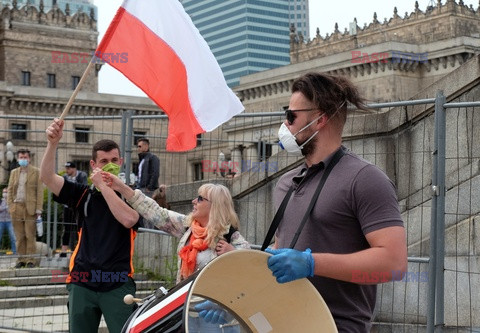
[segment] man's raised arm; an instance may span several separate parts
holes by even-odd
[[[58,195],[64,184],[64,178],[59,175],[55,173],[55,155],[58,144],[63,134],[64,120],[55,119],[46,130],[47,138],[48,141],[46,149],[41,162],[40,171],[40,177],[43,183],[51,190],[53,194]]]

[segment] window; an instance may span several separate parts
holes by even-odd
[[[31,84],[30,80],[31,74],[29,71],[22,71],[22,85],[26,86],[30,86]]]
[[[80,80],[80,77],[78,76],[72,76],[72,90],[75,90]]]
[[[11,126],[12,135],[11,136],[12,140],[26,140],[27,138],[27,134],[26,129],[27,131],[27,126],[26,124],[16,123],[12,123]]]
[[[193,180],[196,181],[203,180],[204,178],[203,171],[203,167],[201,162],[195,162],[197,163],[193,163]]]
[[[80,143],[88,143],[89,141],[89,134],[90,130],[89,128],[79,127],[75,127],[75,142]]]
[[[259,141],[258,144],[259,161],[265,161],[270,157],[272,156],[272,144],[267,143],[263,141]]]
[[[54,74],[49,73],[48,75],[47,73],[47,87],[50,88],[56,88],[56,75]]]
[[[201,146],[202,144],[202,134],[197,134],[197,139],[196,144],[197,146]]]
[[[133,133],[134,139],[133,137],[134,141],[134,145],[136,146],[138,142],[138,139],[145,137],[146,137],[147,132],[145,131],[134,131]]]

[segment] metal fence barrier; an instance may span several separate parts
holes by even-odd
[[[476,291],[480,285],[479,234],[480,188],[480,102],[467,101],[479,93],[465,94],[447,103],[445,96],[439,91],[435,98],[370,105],[372,112],[354,113],[347,120],[344,131],[344,145],[365,159],[379,166],[395,183],[407,235],[409,263],[409,272],[395,281],[379,285],[373,331],[379,332],[439,332],[443,331],[480,332],[480,317],[475,315],[480,307],[480,294]],[[302,162],[298,157],[290,156],[278,148],[276,134],[284,112],[267,112],[239,115],[216,130],[199,136],[197,148],[185,153],[173,153],[164,151],[168,122],[167,116],[142,116],[130,110],[121,115],[86,116],[66,117],[66,129],[57,153],[57,169],[62,172],[65,161],[74,160],[80,170],[88,171],[92,144],[100,139],[109,138],[119,142],[125,161],[123,170],[126,181],[133,183],[138,166],[135,144],[139,136],[149,137],[151,151],[160,157],[160,183],[167,186],[167,198],[172,210],[187,214],[200,185],[207,182],[223,183],[231,190],[241,222],[240,231],[256,249],[262,242],[273,216],[272,191],[280,176]],[[61,278],[66,273],[57,253],[63,223],[62,208],[53,202],[50,194],[45,194],[45,235],[37,241],[45,244],[42,268],[35,270],[13,270],[15,255],[0,255],[0,327],[33,331],[67,331],[66,290]],[[176,239],[159,232],[141,229],[135,247],[135,264],[139,294],[143,296],[162,285],[169,286],[174,281],[176,265]],[[33,154],[33,164],[38,166],[46,144],[45,129],[54,117],[0,115],[0,138],[14,143],[17,148],[28,147]],[[5,186],[8,177],[9,167],[3,161],[0,176]]]

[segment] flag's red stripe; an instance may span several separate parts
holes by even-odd
[[[130,333],[134,333],[141,332],[150,326],[155,323],[166,315],[183,305],[186,299],[187,291],[181,295],[155,313],[150,316],[130,330]]]
[[[204,132],[197,120],[193,112],[188,95],[187,74],[185,67],[172,48],[150,30],[140,21],[135,17],[130,15],[122,6],[118,11],[111,25],[97,50],[100,54],[111,53],[128,53],[128,62],[113,61],[109,63],[129,78],[132,82],[138,86],[161,108],[169,115],[169,130],[167,142],[167,150],[182,151],[192,149],[196,146],[196,135]]]

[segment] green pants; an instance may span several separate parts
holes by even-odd
[[[105,319],[109,333],[120,333],[124,324],[132,313],[134,309],[134,304],[130,305],[126,305],[123,300],[124,296],[127,294],[135,295],[136,289],[135,282],[129,278],[129,281],[116,289],[106,292],[97,292],[81,286],[70,283],[66,285],[69,293],[68,301],[69,315],[69,333],[97,333],[102,314]]]

